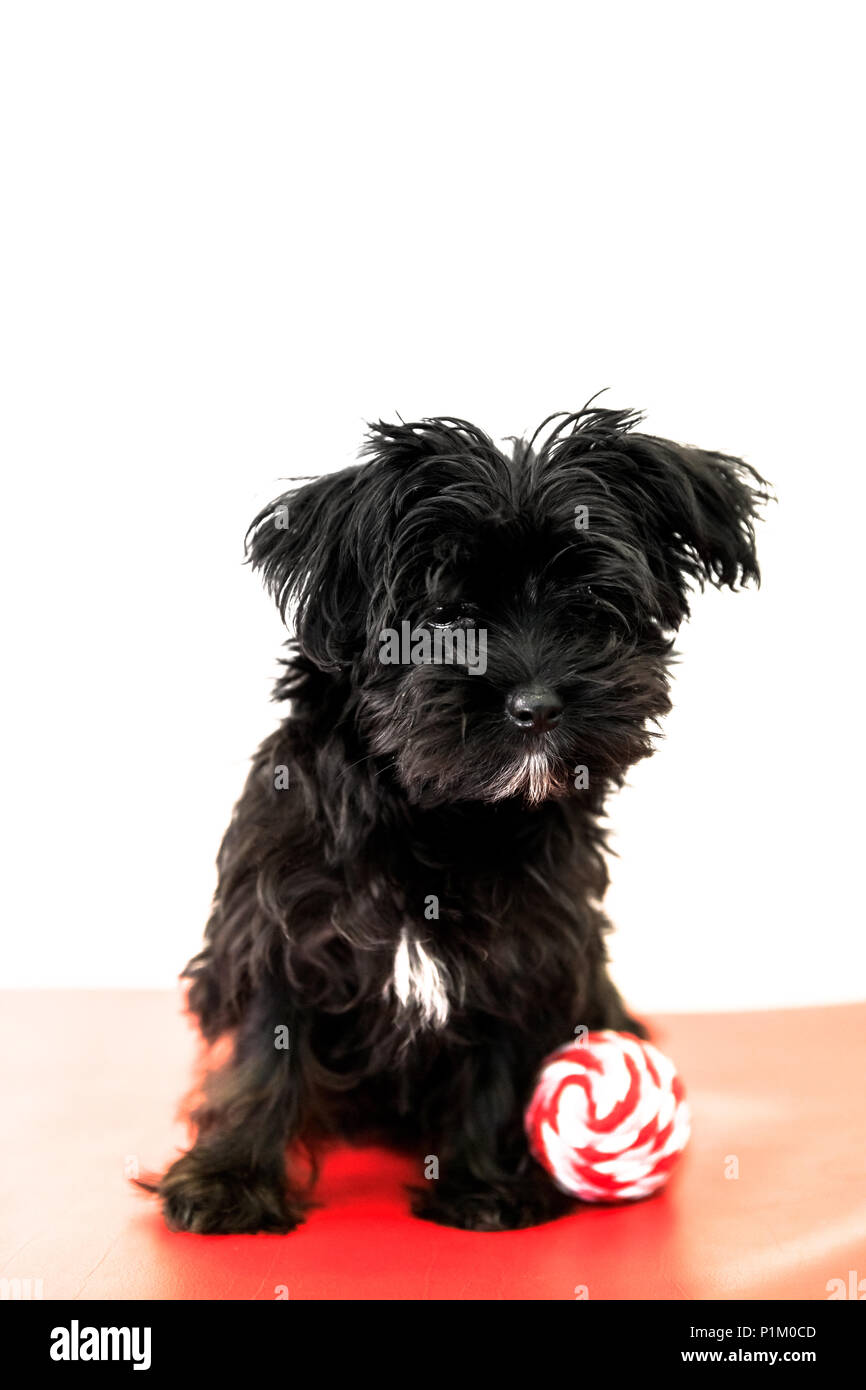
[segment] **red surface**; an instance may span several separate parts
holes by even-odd
[[[419,1176],[404,1159],[378,1151],[337,1151],[327,1162],[318,1194],[323,1204],[300,1230],[287,1236],[202,1237],[168,1233],[151,1201],[128,1186],[123,1164],[158,1167],[184,1139],[169,1119],[189,1082],[195,1043],[173,995],[155,992],[6,993],[0,995],[0,1066],[3,1102],[0,1277],[41,1279],[45,1298],[275,1299],[284,1288],[291,1299],[574,1299],[581,1285],[591,1298],[826,1298],[829,1279],[866,1278],[866,1005],[739,1015],[680,1016],[657,1019],[655,1041],[674,1058],[686,1083],[693,1112],[693,1140],[669,1187],[661,1196],[621,1208],[581,1208],[575,1215],[535,1230],[496,1234],[464,1233],[411,1218],[401,1183]],[[724,1176],[736,1158],[740,1177]]]

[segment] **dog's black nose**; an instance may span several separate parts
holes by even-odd
[[[515,688],[506,699],[506,711],[512,722],[525,731],[544,732],[556,726],[562,714],[563,702],[555,691],[542,685],[529,685]]]

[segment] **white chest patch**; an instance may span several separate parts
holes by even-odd
[[[404,927],[394,958],[393,970],[389,984],[402,1009],[411,1010],[418,1015],[422,1027],[444,1027],[450,1012],[446,972],[430,953]]]

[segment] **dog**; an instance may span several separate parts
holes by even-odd
[[[742,460],[639,433],[642,415],[590,405],[548,418],[533,436],[502,449],[472,423],[448,417],[370,426],[359,464],[298,485],[260,512],[247,532],[247,557],[295,630],[274,693],[291,711],[259,750],[218,856],[218,885],[203,948],[187,966],[188,1002],[206,1043],[228,1038],[227,1056],[209,1071],[193,1114],[195,1143],[150,1185],[171,1228],[201,1233],[291,1231],[312,1205],[317,1153],[333,1139],[382,1139],[417,1155],[420,1181],[409,1192],[416,1216],[459,1228],[490,1231],[532,1226],[557,1217],[572,1205],[528,1152],[523,1119],[539,1066],[580,1027],[648,1033],[629,1013],[607,973],[603,807],[630,767],[651,753],[658,722],[668,710],[673,642],[696,588],[759,583],[754,524],[768,493],[762,477]],[[438,1177],[424,1180],[422,1165],[433,1156]]]

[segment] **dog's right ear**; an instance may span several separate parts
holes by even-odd
[[[376,526],[369,467],[350,467],[305,484],[275,499],[256,516],[247,533],[245,545],[248,562],[260,572],[285,621],[290,603],[294,608],[294,623],[300,650],[324,670],[346,666],[364,643],[374,560],[371,552],[382,525]]]
[[[324,670],[347,666],[385,623],[396,573],[405,559],[405,551],[418,552],[418,538],[411,526],[403,528],[403,551],[393,552],[394,539],[406,521],[418,516],[425,501],[433,502],[454,479],[455,459],[469,460],[489,473],[506,465],[489,439],[465,421],[432,417],[413,423],[371,424],[361,453],[368,461],[316,479],[276,499],[261,511],[250,526],[246,540],[246,555],[274,597],[285,621],[290,603],[294,608],[294,624],[300,649]]]

